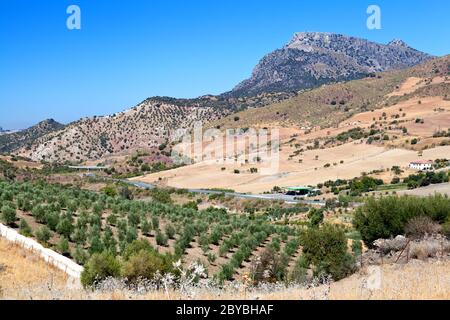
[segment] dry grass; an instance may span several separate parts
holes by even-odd
[[[58,287],[66,287],[68,283],[68,276],[59,270],[47,264],[37,255],[5,240],[0,239],[0,298],[15,298],[18,291],[21,291],[25,288],[42,287],[44,286],[50,289]],[[34,298],[33,296],[28,296],[27,299]]]

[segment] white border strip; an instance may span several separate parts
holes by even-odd
[[[24,236],[20,234],[16,231],[0,223],[0,236],[7,240],[19,245],[24,248],[31,251],[39,254],[44,260],[46,262],[52,265],[66,273],[71,277],[79,279],[84,268],[73,261],[66,257],[50,249],[44,247],[36,241],[30,238]]]

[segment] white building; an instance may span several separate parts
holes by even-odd
[[[428,170],[432,169],[433,161],[429,160],[419,160],[417,161],[412,162],[409,164],[409,168],[416,170],[425,171],[423,170]]]

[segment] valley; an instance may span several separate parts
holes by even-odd
[[[226,297],[232,299],[449,299],[448,279],[450,216],[450,56],[437,57],[415,50],[399,40],[381,44],[340,34],[297,32],[289,43],[262,58],[249,77],[228,92],[190,99],[151,97],[122,112],[83,118],[64,125],[50,118],[19,132],[2,132],[0,138],[0,221],[6,228],[34,240],[53,253],[70,259],[84,271],[75,279],[45,263],[21,244],[0,239],[0,297],[26,299],[29,292],[34,298],[93,299],[157,299]],[[368,287],[373,270],[383,272],[384,282],[374,289]],[[397,290],[390,283],[401,278],[402,286]],[[421,284],[414,275],[420,274]]]

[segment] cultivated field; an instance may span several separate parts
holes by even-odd
[[[0,238],[0,299],[55,299],[103,299],[107,300],[150,299],[180,299],[184,298],[195,299],[251,299],[297,300],[326,299],[334,300],[349,299],[359,300],[376,299],[394,300],[399,299],[450,299],[450,279],[447,274],[450,267],[450,261],[436,261],[424,262],[415,260],[406,265],[399,264],[381,266],[381,286],[372,290],[367,287],[367,283],[376,268],[365,269],[343,280],[326,285],[318,285],[308,289],[297,286],[286,288],[279,287],[275,289],[257,289],[247,290],[241,282],[234,290],[197,289],[194,294],[187,297],[179,291],[162,292],[164,291],[149,292],[142,294],[119,287],[103,291],[86,291],[69,281],[64,273],[49,266],[32,253],[12,245]]]

